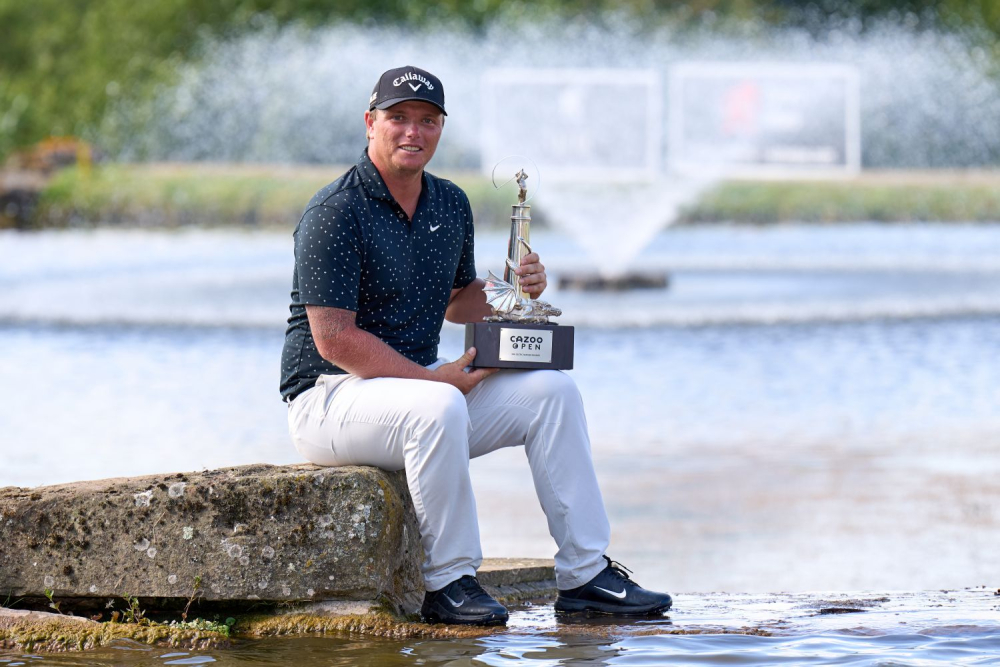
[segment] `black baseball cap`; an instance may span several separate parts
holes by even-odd
[[[369,111],[376,109],[385,109],[398,103],[410,100],[416,100],[428,102],[438,107],[445,114],[443,86],[438,78],[425,70],[411,66],[406,66],[389,70],[382,74],[374,88],[370,100]]]

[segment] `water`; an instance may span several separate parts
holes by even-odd
[[[864,319],[1000,314],[996,280],[1000,267],[1000,234],[996,225],[907,225],[853,224],[820,226],[786,225],[771,227],[688,227],[659,233],[633,261],[633,268],[669,270],[674,284],[669,292],[632,292],[622,302],[620,297],[558,292],[554,285],[546,294],[566,312],[563,323],[602,328],[809,321],[856,321]],[[135,324],[274,328],[286,317],[292,255],[291,232],[189,231],[162,232],[97,230],[76,232],[0,233],[0,317],[5,322],[39,322],[78,325]],[[593,262],[574,238],[560,233],[533,231],[533,240],[554,275],[567,270],[594,269]],[[478,271],[498,270],[506,253],[507,234],[477,234]]]
[[[611,554],[634,570],[643,585],[676,591],[920,590],[996,583],[1000,517],[995,448],[1000,422],[1000,226],[677,227],[659,235],[638,260],[640,267],[669,269],[673,285],[666,291],[598,295],[553,291],[546,295],[578,326],[577,369],[572,371],[586,402],[599,476],[614,529]],[[0,485],[32,485],[263,462],[296,463],[276,390],[291,271],[291,243],[287,233],[103,231],[0,235]],[[997,650],[995,634],[846,636],[815,630],[797,637],[596,637],[528,620],[525,627],[490,639],[449,642],[370,642],[347,638],[248,642],[230,650],[164,657],[166,650],[88,652],[84,664],[151,664],[186,659],[268,664],[348,661],[371,651],[389,664],[420,660],[469,664],[633,663],[713,664],[985,664]],[[521,452],[506,450],[472,462],[485,554],[550,557],[553,552]],[[535,239],[553,276],[584,263],[574,241],[553,232]],[[486,234],[478,241],[479,270],[498,267],[506,239]],[[460,354],[462,329],[448,326],[442,333],[442,355]],[[54,656],[41,664],[80,664],[81,656]]]
[[[336,638],[304,638],[257,641],[224,651],[190,652],[133,647],[92,651],[82,655],[0,655],[0,665],[52,665],[97,666],[214,664],[219,665],[280,665],[323,666],[369,664],[390,665],[427,664],[454,665],[525,665],[550,667],[557,665],[776,665],[905,665],[936,666],[997,664],[1000,641],[996,636],[945,638],[903,635],[878,637],[814,636],[789,639],[731,635],[701,636],[664,636],[642,637],[610,643],[605,640],[575,641],[536,638],[500,642],[483,640],[438,640],[407,643],[387,640],[369,642]]]
[[[85,665],[89,666],[172,665],[284,665],[319,666],[368,664],[389,665],[468,665],[552,667],[556,665],[735,665],[758,666],[782,664],[796,665],[907,666],[996,665],[1000,660],[1000,634],[981,632],[944,632],[861,635],[845,632],[826,632],[802,636],[771,637],[725,634],[629,636],[622,639],[597,628],[551,623],[543,628],[516,628],[518,617],[531,614],[523,610],[513,614],[511,630],[479,639],[423,640],[369,640],[351,637],[305,637],[239,641],[232,648],[200,651],[153,648],[128,641],[82,654],[56,655],[18,654],[0,651],[0,665]],[[664,623],[649,623],[646,631]]]

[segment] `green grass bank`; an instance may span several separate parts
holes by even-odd
[[[346,171],[347,166],[282,166],[198,163],[154,163],[150,164],[106,164],[88,169],[73,167],[59,171],[39,193],[38,206],[28,226],[36,228],[105,225],[146,226],[179,226],[188,225],[293,227],[313,194]],[[499,221],[509,203],[510,194],[497,192],[487,179],[474,172],[437,174],[453,180],[468,193],[477,219],[489,225],[493,216]]]
[[[104,164],[89,169],[69,168],[58,172],[39,193],[38,207],[27,226],[37,228],[106,225],[141,226],[183,226],[187,225],[292,227],[313,194],[344,171],[344,166],[287,167],[262,165],[184,164],[159,163],[155,164]],[[971,222],[1000,221],[1000,170],[967,172],[933,171],[866,172],[852,179],[813,181],[726,181],[709,190],[682,212],[680,223],[734,223],[767,224],[790,222],[822,223],[868,221],[892,223],[918,221]],[[512,192],[494,190],[489,180],[476,172],[439,173],[455,182],[468,192],[479,227],[507,227]],[[542,205],[535,207],[535,221],[544,226],[547,213]]]
[[[761,224],[788,222],[824,223],[869,221],[886,223],[924,221],[961,222],[1000,222],[1000,171],[873,171],[851,179],[819,181],[730,181],[712,189],[684,213],[683,222],[712,222],[727,221]]]

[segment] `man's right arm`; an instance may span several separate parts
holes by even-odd
[[[306,305],[306,310],[313,338],[319,352],[323,358],[350,373],[362,378],[391,377],[428,380],[449,383],[466,394],[484,378],[493,373],[496,369],[478,369],[467,373],[463,370],[475,357],[475,349],[471,348],[456,361],[443,365],[434,370],[430,370],[406,358],[374,335],[358,328],[355,324],[356,313],[350,310],[330,307]]]

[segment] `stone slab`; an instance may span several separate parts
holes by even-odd
[[[478,572],[478,579],[488,593],[507,606],[513,605],[526,600],[541,601],[554,599],[557,593],[553,559],[530,559],[496,558],[484,560]]]
[[[483,560],[477,574],[478,581],[485,586],[517,585],[521,584],[542,582],[555,584],[554,560],[550,559],[507,558],[488,558]]]
[[[178,606],[193,597],[214,602],[267,601],[381,600],[405,611],[414,609],[424,593],[418,565],[422,557],[416,521],[403,475],[366,467],[320,468],[313,466],[252,465],[218,470],[93,481],[30,489],[11,487],[0,489],[0,592],[13,598],[43,599],[48,588],[57,600],[95,600],[136,594],[150,607]]]

